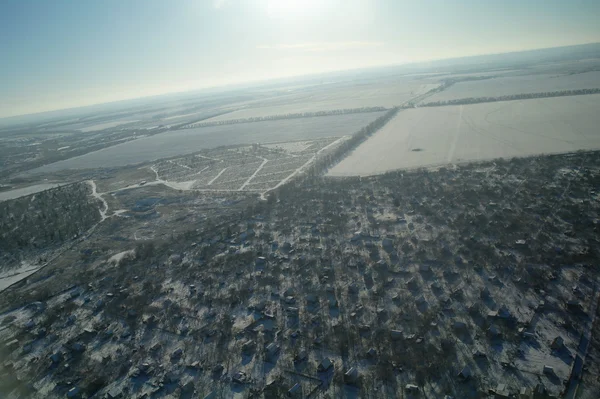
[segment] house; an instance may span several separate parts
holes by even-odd
[[[531,388],[527,387],[522,387],[519,393],[519,399],[531,399],[533,396],[533,391]]]
[[[171,357],[172,359],[179,358],[183,355],[183,349],[181,348],[179,348],[172,352]]]
[[[553,350],[560,350],[564,348],[564,339],[560,336],[556,336],[550,345]]]
[[[467,324],[461,321],[455,321],[453,324],[453,328],[458,331],[463,332],[467,330]]]
[[[472,375],[472,374],[471,370],[469,366],[465,366],[457,376],[460,381],[465,381],[469,379]]]
[[[181,389],[182,393],[187,394],[193,394],[193,393],[195,390],[195,386],[193,382],[192,381],[188,381],[187,383],[181,386]]]
[[[255,346],[255,344],[253,340],[249,340],[242,344],[242,352],[246,354],[250,353],[254,350]]]
[[[328,370],[333,367],[333,362],[328,358],[326,358],[322,360],[317,367],[317,369],[319,372],[323,372]]]
[[[373,358],[377,356],[377,352],[374,348],[370,348],[366,353],[366,356],[370,358]]]
[[[108,399],[121,399],[125,396],[123,396],[122,388],[120,387],[113,387],[107,392],[106,397]]]
[[[569,300],[567,303],[567,309],[572,312],[579,312],[583,310],[583,308],[581,304],[576,300]]]
[[[417,393],[419,391],[419,387],[413,384],[408,384],[405,386],[405,390],[408,392],[413,393]]]
[[[394,340],[399,340],[403,338],[403,332],[400,330],[391,330],[391,339]]]
[[[545,387],[543,384],[539,383],[539,385],[538,383],[533,391],[533,399],[545,399],[549,397]]]
[[[5,346],[7,350],[11,351],[15,349],[19,346],[19,342],[18,339],[14,339],[10,341],[5,345]]]
[[[287,397],[294,398],[303,398],[302,387],[299,383],[297,383],[293,386],[287,392]]]
[[[500,338],[502,335],[501,331],[499,330],[497,326],[493,325],[489,327],[487,331],[489,335],[493,338]]]
[[[79,398],[80,396],[80,389],[77,387],[72,387],[67,393],[67,398]]]
[[[274,343],[269,343],[265,349],[265,354],[266,358],[268,361],[272,361],[279,352],[280,350],[280,346]]]
[[[294,357],[294,363],[300,363],[306,360],[307,360],[308,356],[307,351],[303,349],[301,349]]]
[[[490,393],[494,395],[495,398],[502,398],[502,399],[511,397],[510,396],[510,394],[508,390],[507,384],[502,383],[498,384],[496,388],[490,390]]]
[[[358,370],[354,367],[349,368],[344,375],[344,379],[345,383],[350,384],[355,384],[358,382],[359,376]]]
[[[232,379],[234,383],[243,384],[245,384],[247,380],[247,377],[246,373],[242,371],[238,371],[233,375]]]
[[[498,309],[498,317],[503,319],[507,319],[511,318],[511,315],[509,309],[504,306],[503,306]]]
[[[487,358],[487,354],[482,351],[478,349],[472,352],[474,353],[472,354],[473,358]]]
[[[546,365],[544,365],[543,368],[543,373],[547,375],[555,375],[555,373],[553,367]]]

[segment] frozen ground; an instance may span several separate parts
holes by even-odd
[[[42,183],[44,184],[39,184],[11,190],[5,191],[0,192],[0,201],[4,201],[6,200],[18,198],[29,195],[46,190],[60,186],[60,184],[54,183]]]
[[[600,71],[589,72],[569,75],[545,74],[537,74],[521,76],[505,76],[484,80],[459,82],[445,90],[435,94],[423,100],[424,103],[466,98],[487,97],[496,97],[515,94],[549,92],[581,89],[600,88]]]
[[[4,272],[0,272],[0,292],[2,291],[11,285],[25,278],[33,273],[39,269],[39,267],[36,267],[29,264],[23,264],[20,268],[11,270]]]
[[[377,83],[338,86],[332,85],[319,86],[308,90],[301,90],[258,102],[251,102],[246,104],[246,108],[206,120],[210,122],[256,117],[261,117],[294,113],[312,112],[342,109],[348,109],[379,106],[390,107],[398,106],[439,86],[439,82],[431,81],[426,82],[412,78],[403,77]]]
[[[378,112],[368,113],[339,115],[319,117],[259,122],[181,130],[163,133],[121,144],[35,169],[32,173],[41,172],[47,173],[67,169],[97,168],[121,166],[191,153],[204,149],[231,145],[314,139],[329,137],[337,137],[352,134],[382,114]]]
[[[331,176],[373,175],[396,169],[455,163],[467,161],[531,155],[545,153],[557,153],[600,148],[600,133],[598,129],[600,122],[600,95],[590,95],[470,105],[411,109],[402,111],[382,129],[362,144],[352,153],[328,172]]]

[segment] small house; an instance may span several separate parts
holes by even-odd
[[[344,375],[344,381],[348,384],[356,384],[358,381],[359,375],[358,370],[354,367],[349,368]]]
[[[333,367],[333,363],[329,358],[325,358],[318,364],[317,369],[319,372],[323,372],[328,370]]]
[[[287,392],[287,397],[294,398],[303,398],[302,387],[299,383],[296,383],[295,385],[290,388]]]
[[[453,324],[453,328],[457,331],[463,332],[467,331],[467,324],[461,321],[455,321]]]
[[[554,375],[555,373],[553,367],[546,365],[544,365],[543,368],[543,374],[550,375]]]
[[[465,366],[460,372],[457,376],[457,378],[461,381],[465,381],[469,379],[472,375],[472,374],[471,370],[469,366]]]
[[[419,391],[419,387],[416,385],[412,384],[408,384],[405,386],[405,390],[408,392],[413,393],[417,393]]]
[[[492,390],[492,394],[493,394],[495,398],[502,398],[502,399],[511,397],[507,385],[503,383],[499,383],[496,388]]]
[[[277,354],[279,353],[280,349],[279,345],[278,345],[274,343],[269,343],[265,349],[265,351],[266,359],[270,361],[274,359]]]
[[[553,350],[560,350],[564,348],[564,339],[560,336],[556,336],[550,345]]]
[[[533,398],[533,391],[531,388],[527,387],[522,387],[519,393],[519,399],[529,399]]]
[[[294,356],[294,363],[300,363],[308,359],[308,355],[306,350],[302,349]]]

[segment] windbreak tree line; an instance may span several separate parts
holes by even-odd
[[[596,94],[600,93],[600,88],[592,88],[588,89],[584,89],[560,91],[533,93],[516,94],[494,97],[474,97],[431,102],[420,105],[420,107],[434,107],[441,106],[460,105],[504,101],[518,100],[540,98],[558,97],[565,96],[585,95]]]
[[[249,118],[242,118],[217,121],[209,121],[200,123],[196,123],[187,125],[188,128],[208,127],[244,123],[257,122],[277,120],[302,118],[324,116],[339,115],[357,113],[379,112],[388,110],[384,107],[379,106],[377,107],[368,107],[345,109],[341,109],[321,111],[297,113],[292,113],[276,115],[251,117]]]
[[[90,195],[90,186],[84,182],[51,189],[28,196],[6,201],[0,203],[0,266],[15,259],[18,253],[33,250],[43,249],[51,245],[60,244],[81,234],[100,220],[99,207],[98,201]]]

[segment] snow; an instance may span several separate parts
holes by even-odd
[[[109,258],[108,262],[110,263],[114,263],[115,265],[119,265],[122,260],[131,258],[135,256],[135,250],[127,250],[122,252],[121,252],[114,255]]]
[[[11,285],[23,279],[36,272],[40,267],[35,267],[29,264],[23,263],[20,268],[16,269],[12,269],[8,271],[4,272],[0,272],[0,291],[2,291]]]
[[[538,74],[522,76],[507,76],[483,80],[459,82],[451,86],[445,90],[435,94],[423,100],[423,103],[473,97],[496,97],[515,94],[534,93],[558,91],[594,88],[600,88],[600,71],[593,71],[584,73],[569,75],[543,74]]]
[[[316,139],[328,137],[337,137],[352,134],[378,117],[382,115],[382,111],[367,113],[351,114],[259,122],[178,130],[166,132],[116,145],[80,156],[56,162],[33,170],[27,173],[49,173],[66,169],[114,167],[154,160],[163,158],[192,153],[204,149],[228,145],[237,145],[257,143],[272,143],[276,141],[287,141]]]
[[[4,201],[18,198],[36,193],[58,187],[64,184],[56,183],[44,183],[40,184],[24,187],[17,189],[5,191],[0,191],[0,201]]]
[[[329,176],[373,175],[396,169],[421,167],[490,159],[532,155],[544,153],[559,153],[600,148],[600,133],[597,128],[600,123],[600,95],[564,97],[455,106],[418,108],[400,111],[397,116],[379,131],[362,144],[352,153],[329,171]]]

